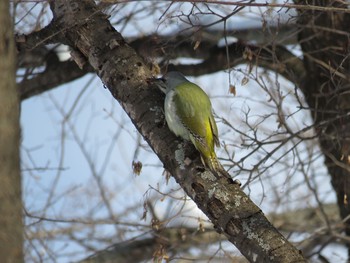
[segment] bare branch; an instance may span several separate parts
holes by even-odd
[[[56,61],[53,63],[51,63],[51,66],[46,68],[44,72],[36,74],[33,78],[25,79],[18,84],[19,91],[21,100],[24,100],[33,96],[40,94],[44,92],[58,87],[58,86],[81,77],[88,73],[92,71],[92,70],[88,65],[81,70],[74,61],[66,61],[62,62]]]

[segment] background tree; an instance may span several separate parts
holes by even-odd
[[[185,161],[186,170],[180,169],[178,140],[168,131],[163,119],[161,108],[163,97],[149,79],[153,74],[166,71],[170,63],[176,64],[176,69],[187,75],[196,76],[222,71],[227,72],[198,82],[213,96],[223,146],[219,156],[234,179],[238,177],[243,183],[242,189],[257,202],[264,212],[295,210],[291,216],[279,213],[271,214],[271,219],[280,231],[300,234],[288,236],[292,242],[303,240],[297,247],[303,250],[305,256],[327,260],[324,254],[326,246],[333,248],[336,241],[347,245],[349,150],[349,14],[348,3],[343,1],[306,1],[258,3],[252,1],[202,2],[152,1],[130,2],[98,1],[96,8],[91,1],[58,1],[53,2],[13,3],[13,12],[18,33],[16,39],[19,52],[18,77],[20,94],[23,100],[81,77],[94,71],[118,101],[166,168],[187,193],[206,214],[219,232],[223,232],[250,261],[282,262],[303,260],[299,254],[265,219],[263,215],[233,183],[224,179],[217,181],[196,167],[200,166],[199,156],[190,145],[181,146],[192,162]],[[210,227],[199,218],[195,226],[175,220],[184,217],[189,201],[176,189],[152,182],[144,199],[144,212],[134,210],[141,202],[130,202],[135,195],[136,178],[131,191],[126,193],[125,164],[130,163],[120,135],[126,130],[125,120],[116,116],[113,106],[106,110],[104,117],[116,122],[109,144],[100,139],[89,145],[87,132],[99,126],[93,119],[94,111],[84,127],[79,121],[85,94],[96,92],[87,85],[74,95],[67,94],[64,101],[50,92],[46,97],[48,111],[55,110],[51,117],[60,122],[59,150],[56,150],[57,166],[49,161],[40,165],[35,157],[38,147],[22,147],[23,159],[22,171],[25,181],[27,257],[37,261],[41,260],[78,257],[114,245],[111,249],[96,254],[88,260],[116,259],[183,258],[200,259],[222,257],[233,259],[232,248],[215,235],[207,238],[200,230]],[[65,186],[61,181],[70,170],[66,155],[78,149],[89,167],[88,185],[82,187],[68,179]],[[134,172],[139,174],[143,163],[142,176],[149,182],[153,170],[147,170],[147,147],[140,137],[132,135],[138,145],[132,155]],[[236,29],[231,26],[252,13],[259,15],[260,26]],[[331,179],[342,221],[336,217],[334,207],[325,205],[332,193],[327,185],[328,174]],[[39,185],[44,184],[41,205],[30,194],[35,181]],[[118,182],[108,181],[108,164],[117,164]],[[62,44],[70,46],[72,60],[61,60]],[[43,171],[46,176],[52,172],[54,178],[43,184],[38,173]],[[66,205],[67,200],[75,200],[79,213],[75,207]],[[125,42],[109,23],[127,38]],[[198,253],[203,244],[207,253]],[[75,148],[68,145],[66,141],[74,141]],[[56,247],[65,248],[64,256]],[[163,211],[158,201],[164,199]],[[122,207],[119,200],[128,200]],[[67,243],[77,245],[67,249]],[[222,85],[225,92],[217,92]],[[196,242],[195,236],[204,242]],[[153,29],[146,31],[148,24]],[[179,58],[196,59],[188,61]],[[175,209],[183,201],[183,206]]]
[[[0,154],[0,212],[1,216],[0,223],[0,257],[2,262],[22,262],[23,256],[22,251],[23,235],[22,212],[21,187],[19,153],[20,137],[19,116],[19,100],[16,88],[15,75],[16,70],[15,49],[11,19],[9,12],[9,3],[3,0],[0,4],[0,21],[1,25],[0,32],[0,77],[1,81],[0,86],[0,142],[1,147]]]

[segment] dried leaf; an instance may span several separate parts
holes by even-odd
[[[251,49],[248,47],[246,47],[243,53],[243,58],[248,60],[251,61],[252,61],[253,57],[253,53]]]
[[[347,206],[348,202],[347,194],[344,194],[344,199],[343,200],[345,206],[346,204]]]
[[[136,175],[140,175],[142,168],[142,163],[138,161],[137,162],[133,161],[132,163],[133,173]]]
[[[242,87],[243,86],[245,85],[249,82],[249,78],[245,77],[244,77],[241,82]]]
[[[201,232],[205,232],[205,228],[203,223],[201,219],[199,219],[198,231],[199,230]]]
[[[169,181],[169,180],[171,177],[171,175],[169,171],[165,170],[164,170],[162,175],[165,176],[166,181],[166,185],[168,185]]]
[[[142,214],[141,220],[146,220],[148,211],[147,206],[148,208],[147,203],[147,201],[145,201],[143,205],[143,210],[144,208],[143,212],[143,216]]]
[[[234,94],[232,95],[236,96],[236,89],[235,85],[230,84],[229,89],[229,93]]]
[[[153,230],[158,231],[161,227],[161,223],[158,219],[154,218],[151,220],[151,225]]]
[[[200,41],[196,41],[193,49],[195,50],[199,47],[200,43]]]
[[[267,27],[267,21],[264,19],[262,23],[262,31],[265,32]]]

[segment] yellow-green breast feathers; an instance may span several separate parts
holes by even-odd
[[[218,161],[215,152],[215,146],[219,147],[218,131],[212,112],[211,104],[208,96],[200,87],[195,84],[190,82],[179,72],[170,72],[164,76],[167,87],[165,103],[165,113],[167,122],[170,129],[178,136],[191,141],[199,152],[200,152],[203,163],[210,169],[214,171],[218,171],[222,169],[221,165]]]

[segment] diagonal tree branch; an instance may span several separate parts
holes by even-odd
[[[110,24],[105,15],[98,10],[93,1],[79,1],[58,0],[49,3],[59,28],[64,29],[64,33],[71,47],[84,55],[100,78],[127,113],[138,130],[143,136],[163,163],[165,167],[204,213],[209,217],[218,232],[225,234],[230,241],[252,262],[307,262],[298,250],[294,247],[269,223],[264,215],[260,210],[237,185],[230,182],[224,178],[218,179],[203,168],[198,154],[191,145],[180,146],[179,141],[162,123],[163,116],[162,112],[163,96],[154,85],[148,85],[147,80],[152,76],[145,63]],[[72,28],[73,21],[82,21]]]
[[[184,227],[175,227],[156,230],[152,233],[152,237],[118,243],[106,249],[97,252],[80,262],[83,263],[123,262],[141,262],[149,260],[155,257],[155,251],[161,251],[170,257],[179,253],[184,253],[188,250],[194,248],[206,250],[211,245],[225,240],[225,237],[215,232],[210,228],[203,229]],[[343,228],[339,221],[338,208],[336,204],[327,204],[325,207],[326,212],[330,219],[334,236],[329,235],[329,229],[324,227],[323,219],[318,213],[319,208],[315,207],[295,210],[277,214],[269,214],[268,217],[275,225],[278,225],[278,229],[287,233],[293,232],[308,233],[313,235],[299,245],[304,254],[309,255],[313,253],[317,247],[321,244],[332,242],[336,243],[336,233],[341,232]],[[248,262],[242,257],[239,256],[231,258],[233,262]],[[300,222],[303,222],[301,226]]]

